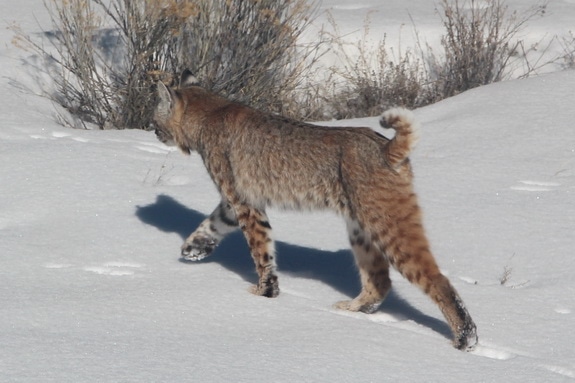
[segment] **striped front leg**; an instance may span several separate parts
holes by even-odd
[[[235,213],[227,201],[223,200],[210,215],[199,226],[186,240],[182,246],[181,253],[185,260],[196,261],[201,260],[210,255],[217,246],[226,235],[234,231],[238,228],[238,222]]]

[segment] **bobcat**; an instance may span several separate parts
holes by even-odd
[[[338,128],[317,126],[262,112],[214,94],[199,86],[196,78],[187,70],[182,74],[179,88],[171,88],[157,82],[159,101],[154,113],[157,138],[167,144],[176,145],[185,153],[198,152],[221,196],[221,201],[216,208],[185,241],[181,249],[182,256],[188,260],[200,260],[209,255],[225,236],[239,227],[245,236],[257,269],[259,281],[252,289],[253,294],[275,298],[279,293],[275,251],[269,222],[265,210],[267,206],[301,210],[331,209],[344,217],[362,284],[361,292],[356,298],[334,304],[336,308],[371,313],[378,309],[391,287],[389,265],[393,266],[408,280],[419,287],[439,306],[453,333],[453,345],[460,350],[471,350],[477,343],[476,327],[458,294],[436,264],[423,229],[420,210],[412,184],[412,171],[408,157],[416,142],[416,122],[411,111],[400,108],[388,110],[381,116],[380,125],[396,130],[395,138],[389,140],[369,128]]]

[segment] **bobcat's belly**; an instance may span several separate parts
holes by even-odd
[[[242,177],[236,178],[238,191],[244,200],[250,204],[261,208],[272,206],[289,210],[316,210],[321,209],[342,210],[348,203],[340,182],[332,177],[321,178],[317,177],[311,177],[306,179],[300,175],[283,174],[277,177]]]

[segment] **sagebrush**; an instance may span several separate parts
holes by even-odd
[[[524,47],[523,42],[519,34],[530,19],[544,13],[546,7],[545,3],[530,8],[524,13],[510,12],[503,0],[468,0],[464,1],[454,0],[441,0],[443,26],[446,32],[441,41],[443,52],[439,58],[430,54],[428,63],[435,84],[436,90],[443,98],[449,97],[470,89],[506,79],[510,76],[510,68],[518,61],[527,60],[526,55],[519,55],[520,48]]]
[[[545,13],[546,2],[535,5],[523,13],[510,11],[503,0],[441,0],[438,9],[446,32],[441,39],[441,48],[437,53],[425,42],[419,41],[413,49],[389,48],[383,35],[374,45],[368,38],[370,20],[366,19],[363,37],[351,43],[343,38],[332,18],[330,34],[321,30],[315,42],[301,46],[300,38],[317,13],[319,2],[303,0],[44,0],[51,17],[52,29],[37,40],[17,30],[17,44],[27,47],[44,59],[40,68],[48,73],[54,84],[44,94],[70,113],[61,113],[63,123],[77,127],[150,129],[151,111],[155,103],[154,84],[158,79],[170,84],[185,67],[191,69],[206,88],[229,98],[266,111],[306,120],[336,119],[377,115],[391,106],[418,108],[473,88],[515,76],[527,76],[550,62],[530,62],[528,56],[539,47],[529,47],[522,39],[520,33],[530,19]],[[561,58],[564,67],[573,67],[575,46],[573,35],[559,40],[566,52]],[[318,60],[329,49],[334,55],[333,65],[318,65]]]
[[[513,68],[523,64],[526,76],[537,67],[528,62],[525,45],[519,35],[529,20],[545,12],[546,2],[530,8],[524,13],[510,12],[503,0],[441,0],[438,11],[442,17],[445,33],[441,39],[441,52],[435,52],[427,43],[419,41],[417,50],[394,51],[386,46],[385,35],[375,46],[366,44],[370,20],[366,19],[363,38],[353,43],[344,45],[338,38],[337,26],[332,22],[336,37],[335,47],[341,62],[332,69],[334,85],[324,91],[327,105],[334,118],[344,118],[377,115],[390,106],[400,106],[415,108],[427,105],[476,87],[510,78]]]
[[[297,100],[290,95],[300,85],[318,52],[318,46],[298,47],[298,38],[313,17],[316,3],[303,0],[233,0],[222,1],[200,0],[52,0],[44,3],[50,13],[53,31],[46,33],[52,45],[46,46],[25,34],[19,34],[19,42],[44,57],[56,87],[48,96],[78,118],[81,124],[91,123],[102,129],[110,127],[149,129],[151,121],[151,111],[155,102],[153,84],[159,79],[169,82],[172,76],[186,68],[192,69],[206,87],[238,101],[248,101],[253,106],[278,113],[289,114],[297,113]]]
[[[351,43],[343,40],[335,22],[330,18],[330,23],[334,32],[332,39],[333,52],[338,59],[337,63],[330,68],[331,75],[329,83],[323,90],[323,98],[331,118],[339,119],[379,115],[384,110],[394,106],[414,108],[428,104],[430,95],[427,91],[425,73],[420,59],[412,50],[400,51],[394,51],[387,46],[385,36],[375,45],[369,42],[370,25],[371,21],[369,13],[364,23],[363,34],[360,39]]]

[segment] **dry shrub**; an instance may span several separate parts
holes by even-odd
[[[563,36],[560,42],[563,49],[563,54],[562,56],[563,62],[562,64],[565,69],[575,69],[575,35],[573,31],[569,31],[569,36]]]
[[[154,99],[154,83],[159,79],[170,83],[185,68],[191,69],[205,87],[230,98],[264,110],[302,119],[350,118],[377,115],[390,106],[421,107],[472,88],[508,78],[515,67],[523,67],[528,75],[547,63],[529,62],[527,54],[536,48],[527,48],[519,35],[529,20],[545,12],[545,3],[532,7],[526,13],[509,12],[503,0],[441,0],[440,7],[445,33],[441,40],[442,52],[435,54],[429,46],[419,43],[417,51],[388,49],[384,36],[375,45],[369,41],[369,15],[365,22],[363,36],[353,44],[346,43],[332,18],[332,34],[320,33],[317,42],[306,46],[298,45],[298,40],[312,19],[317,7],[316,1],[291,0],[44,0],[52,21],[53,31],[45,33],[39,41],[17,30],[17,43],[30,49],[45,59],[41,66],[53,81],[54,87],[47,90],[46,95],[71,113],[72,119],[61,117],[66,124],[83,127],[92,124],[99,128],[150,128]],[[316,63],[328,44],[339,63],[320,73]],[[574,40],[572,35],[562,40],[565,51],[564,66],[573,67]]]
[[[515,11],[510,13],[503,0],[441,0],[442,16],[446,34],[442,37],[441,44],[443,48],[443,53],[438,59],[430,50],[429,71],[435,83],[436,93],[443,99],[473,88],[506,79],[510,74],[509,69],[519,62],[527,60],[527,53],[522,40],[518,36],[529,20],[545,12],[546,4],[536,5],[523,14]],[[527,67],[531,66],[526,61]]]
[[[334,118],[340,119],[358,117],[378,115],[385,109],[395,106],[415,108],[426,104],[426,96],[425,81],[419,62],[415,56],[409,52],[405,53],[398,62],[390,58],[384,42],[383,40],[374,52],[361,52],[356,61],[350,62],[342,68],[333,68],[335,77],[341,80],[335,82],[328,100],[328,105]]]
[[[394,106],[400,106],[414,108],[427,104],[429,95],[427,89],[425,75],[421,61],[411,50],[395,52],[386,46],[385,37],[376,44],[371,43],[369,38],[370,30],[370,19],[369,14],[364,23],[363,34],[358,41],[347,43],[340,38],[341,34],[332,18],[330,22],[334,31],[333,41],[334,51],[340,64],[330,68],[331,73],[330,80],[331,87],[325,87],[323,98],[326,104],[326,108],[330,117],[339,119],[377,115],[387,108]]]
[[[191,68],[206,87],[231,98],[269,111],[289,114],[299,110],[292,92],[300,86],[318,51],[318,45],[303,47],[297,45],[298,38],[305,29],[314,13],[315,5],[305,0],[229,0],[223,1],[201,0],[52,0],[44,3],[51,16],[53,31],[46,33],[51,45],[45,47],[43,39],[39,41],[22,33],[18,34],[18,41],[46,59],[44,67],[49,69],[55,88],[46,95],[74,115],[81,126],[91,123],[100,128],[133,128],[148,129],[151,124],[151,113],[155,99],[153,85],[158,78],[168,82],[185,68]]]
[[[419,42],[417,51],[396,52],[386,47],[385,37],[377,44],[369,43],[369,18],[365,21],[363,37],[352,44],[343,44],[334,21],[330,22],[334,31],[335,50],[343,64],[332,68],[332,86],[323,93],[331,117],[344,118],[377,115],[390,106],[421,107],[478,86],[503,80],[509,77],[517,66],[525,67],[523,77],[554,61],[530,63],[527,55],[537,47],[526,47],[519,34],[530,19],[545,13],[546,3],[529,8],[525,13],[509,12],[503,0],[442,0],[440,4],[445,34],[441,40],[442,52],[437,56],[428,45]],[[570,61],[567,53],[564,61]],[[567,47],[569,40],[564,40]]]

